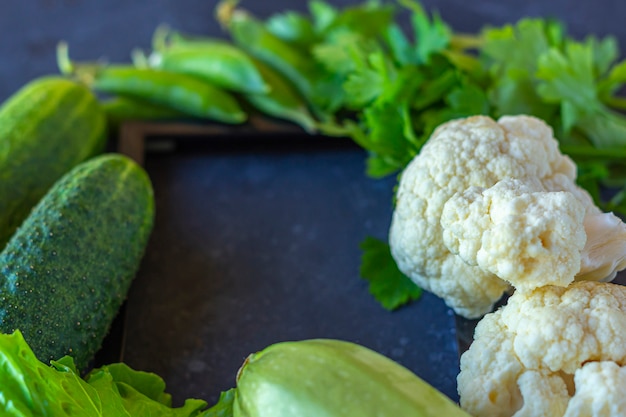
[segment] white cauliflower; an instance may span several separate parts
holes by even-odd
[[[476,116],[452,121],[440,126],[401,175],[389,236],[392,254],[400,270],[420,286],[442,298],[457,314],[470,318],[479,317],[492,310],[494,303],[512,288],[530,289],[544,285],[567,285],[575,279],[596,280],[612,280],[619,270],[626,268],[626,225],[612,213],[602,213],[594,204],[589,194],[575,184],[576,167],[570,158],[560,153],[551,129],[541,120],[528,116],[506,116],[497,121],[485,116]]]
[[[461,371],[457,378],[461,407],[476,417],[554,417],[611,416],[626,415],[626,332],[626,287],[612,283],[581,281],[567,287],[547,286],[530,291],[517,291],[510,297],[506,306],[484,316],[476,327],[473,344],[461,357]]]

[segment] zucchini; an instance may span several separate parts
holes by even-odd
[[[0,332],[11,333],[19,329],[39,359],[45,363],[68,354],[73,357],[78,369],[85,369],[99,348],[122,304],[142,258],[153,225],[154,203],[152,186],[146,172],[130,158],[117,154],[104,154],[79,164],[60,179],[39,202],[0,254]]]
[[[87,88],[77,83],[61,77],[50,76],[35,79],[24,86],[5,101],[0,108],[0,249],[4,247],[11,236],[26,217],[32,208],[53,184],[58,179],[77,164],[102,151],[106,138],[106,118],[95,97]]]
[[[247,357],[238,374],[233,407],[233,417],[398,417],[402,416],[421,417],[470,417],[446,396],[405,368],[388,358],[363,346],[349,342],[331,339],[312,339],[277,343]]]

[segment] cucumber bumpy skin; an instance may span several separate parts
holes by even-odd
[[[11,236],[28,215],[33,207],[59,178],[76,165],[103,150],[106,138],[106,117],[95,96],[84,85],[56,76],[48,76],[35,79],[24,86],[3,103],[0,109],[0,250],[4,247]]]
[[[238,373],[233,412],[234,417],[439,417],[470,417],[464,411],[443,394],[408,370],[390,359],[374,351],[354,343],[331,339],[312,339],[300,341],[280,342],[248,357]]]
[[[154,203],[153,190],[148,176],[142,168],[129,158],[116,154],[105,154],[91,159],[77,166],[60,179],[39,202],[0,254],[0,332],[11,333],[18,328],[39,359],[44,362],[67,355],[73,356],[78,369],[85,370],[99,348],[122,304],[143,256],[154,223]]]

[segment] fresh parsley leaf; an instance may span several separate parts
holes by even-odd
[[[597,92],[598,90],[598,96],[602,102],[608,105],[608,106],[622,110],[626,110],[626,99],[614,96],[617,91],[621,88],[626,81],[626,60],[625,60],[618,63],[612,67],[608,75],[604,78],[598,81]]]
[[[385,84],[380,73],[370,68],[366,68],[359,71],[356,71],[350,74],[343,85],[347,99],[346,105],[350,108],[361,108],[372,102],[384,92],[383,88]]]
[[[608,148],[626,145],[626,117],[616,112],[612,111],[601,102],[598,96],[597,66],[593,58],[599,55],[593,49],[597,42],[590,42],[582,43],[571,41],[566,44],[563,52],[554,48],[539,57],[539,61],[537,76],[540,81],[538,92],[545,101],[559,103],[561,110],[561,119],[564,132],[568,133],[574,128],[579,129],[586,135],[594,146],[600,148]]]
[[[416,94],[411,103],[412,107],[417,110],[424,110],[434,105],[439,104],[443,99],[458,83],[457,72],[452,68],[445,68],[438,74],[433,74],[433,78],[427,78],[420,87],[419,94]]]
[[[619,53],[617,42],[615,38],[611,36],[608,36],[602,39],[598,39],[594,36],[588,36],[585,42],[593,53],[593,58],[594,74],[596,78],[602,77],[609,71],[616,60],[617,60]]]
[[[515,24],[508,24],[501,27],[486,27],[482,32],[484,42],[481,49],[481,53],[485,58],[486,64],[499,75],[515,78],[519,76],[533,75],[537,67],[537,57],[548,51],[551,47],[556,46],[560,41],[549,36],[551,23],[541,19],[522,19]]]
[[[346,81],[343,86],[347,99],[347,104],[350,108],[357,109],[361,108],[372,102],[385,94],[390,94],[389,90],[393,88],[397,77],[397,71],[393,63],[389,61],[382,51],[379,50],[370,54],[363,60],[355,60],[355,70],[348,74]]]
[[[388,5],[383,5],[376,1],[367,1],[358,5],[346,7],[336,14],[335,19],[324,29],[327,34],[339,29],[343,31],[348,30],[353,33],[357,33],[365,38],[374,38],[379,36],[385,32],[390,24],[392,24],[395,12],[395,8]]]
[[[398,167],[403,167],[417,154],[418,150],[411,141],[407,140],[405,133],[406,129],[411,129],[411,126],[407,126],[407,123],[411,124],[411,120],[407,120],[406,116],[408,109],[408,103],[397,103],[386,101],[376,102],[363,111],[363,115],[365,123],[369,127],[368,131],[369,143],[368,149],[377,154],[382,155],[389,161],[395,161]]]
[[[576,124],[576,128],[580,129],[589,139],[594,146],[598,148],[619,148],[623,149],[626,144],[626,117],[619,113],[610,110],[604,107],[599,107],[594,114],[588,114],[580,118]],[[578,109],[576,110],[580,113],[583,113]]]
[[[384,308],[388,310],[394,310],[404,305],[421,297],[422,290],[399,270],[391,254],[390,249],[388,244],[378,239],[372,237],[368,237],[361,243],[360,247],[363,251],[361,260],[360,273],[363,278],[369,282],[369,291]]]
[[[320,34],[327,30],[327,29],[332,23],[335,19],[339,11],[334,7],[328,3],[322,0],[313,0],[309,2],[309,10],[312,17],[313,25],[315,29],[316,33]]]
[[[428,63],[431,55],[440,52],[448,47],[450,43],[452,35],[452,30],[441,18],[436,12],[432,13],[430,18],[424,9],[421,4],[413,0],[400,0],[401,4],[412,11],[410,18],[415,37],[416,55],[417,63],[423,64]]]
[[[536,76],[540,81],[538,88],[539,95],[548,102],[567,102],[582,112],[597,105],[596,89],[595,88],[593,51],[588,45],[571,42],[566,45],[564,53],[554,47],[539,56]],[[576,120],[564,121],[566,131]]]
[[[466,117],[474,115],[484,115],[489,114],[490,106],[487,96],[483,89],[471,82],[463,82],[449,93],[446,97],[446,101],[452,110],[456,113],[457,117]]]
[[[491,88],[488,94],[496,116],[520,114],[524,114],[533,115],[548,122],[554,126],[556,120],[559,116],[560,112],[558,104],[545,102],[536,92],[535,81],[529,77],[521,78],[504,78]]]
[[[383,36],[386,43],[389,47],[393,58],[399,65],[408,65],[418,62],[417,54],[411,42],[398,24],[390,24]]]
[[[385,155],[373,153],[370,153],[366,160],[366,173],[369,177],[374,178],[382,178],[400,170],[403,168],[403,164],[392,158],[390,158]]]
[[[536,91],[537,81],[535,77],[538,65],[537,58],[545,53],[555,46],[561,43],[562,28],[556,23],[540,19],[523,19],[514,25],[509,24],[498,28],[486,28],[481,32],[484,40],[480,53],[488,70],[492,76],[492,84],[488,88],[490,99],[496,116],[508,114],[531,114],[543,119],[552,125],[554,119],[558,114],[558,105],[546,102]]]
[[[316,61],[322,64],[329,72],[345,77],[360,68],[366,67],[369,55],[380,49],[378,45],[374,40],[366,38],[362,35],[348,30],[341,31],[337,30],[323,40],[318,43],[311,49],[312,54]]]
[[[444,97],[445,105],[437,108],[432,108],[423,112],[420,116],[420,120],[423,126],[423,142],[425,142],[435,129],[441,124],[454,119],[482,114],[484,115],[489,114],[490,106],[486,93],[480,88],[474,84],[468,81],[459,81],[457,85]]]

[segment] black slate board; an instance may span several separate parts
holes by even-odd
[[[360,243],[368,234],[385,240],[392,212],[391,201],[395,177],[375,181],[364,174],[365,153],[347,140],[284,135],[279,137],[151,139],[144,164],[154,183],[157,213],[154,232],[125,308],[125,333],[122,359],[135,369],[155,372],[165,379],[175,405],[192,396],[214,403],[220,392],[234,386],[236,373],[246,356],[275,342],[321,337],[349,340],[371,348],[399,362],[456,401],[456,377],[459,368],[454,316],[441,300],[427,293],[417,302],[394,312],[385,311],[368,292],[367,283],[359,277]],[[165,145],[166,152],[149,151],[157,146]]]

